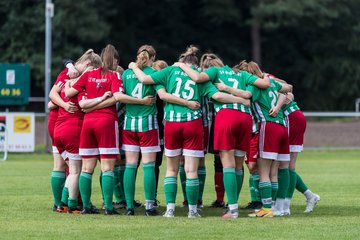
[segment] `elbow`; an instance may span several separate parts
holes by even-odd
[[[289,92],[292,92],[293,90],[293,86],[289,84]]]
[[[221,94],[218,92],[214,94],[213,95],[211,98],[219,102],[221,102],[222,98],[221,99]]]

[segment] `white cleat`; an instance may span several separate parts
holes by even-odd
[[[175,216],[175,211],[171,209],[167,210],[164,214],[163,217],[170,218],[176,217]]]
[[[195,211],[190,210],[188,214],[188,218],[201,218],[201,215],[197,212],[193,212]]]
[[[317,203],[320,201],[320,196],[316,194],[312,194],[314,195],[309,199],[308,198],[306,208],[304,212],[307,213],[308,213],[312,212]]]

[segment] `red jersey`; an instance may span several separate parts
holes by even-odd
[[[103,96],[104,92],[110,91],[113,93],[123,91],[122,82],[120,75],[113,71],[108,71],[103,77],[101,72],[102,68],[99,68],[91,71],[85,72],[73,86],[73,88],[80,92],[85,91],[88,99],[91,99]],[[116,105],[96,110],[86,114],[87,117],[96,117],[105,116],[102,114],[109,114],[117,120],[117,116]]]

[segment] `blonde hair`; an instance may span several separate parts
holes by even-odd
[[[264,77],[264,73],[261,70],[257,63],[256,63],[252,61],[248,63],[247,70],[248,72],[259,77],[259,78],[263,78]]]
[[[153,46],[149,45],[144,45],[140,47],[137,52],[137,58],[136,63],[139,68],[143,68],[144,67],[148,64],[150,59],[156,56],[156,52]]]
[[[77,64],[83,64],[87,62],[89,63],[87,64],[97,68],[98,67],[100,67],[102,63],[101,60],[100,56],[93,51],[93,49],[89,49],[74,63]]]
[[[202,55],[200,63],[200,66],[202,69],[206,69],[213,66],[221,67],[225,66],[224,65],[221,59],[216,55],[212,53],[207,53]]]
[[[187,47],[186,51],[180,55],[179,59],[179,63],[180,62],[186,63],[194,65],[198,65],[198,59],[196,55],[199,50],[198,48],[192,45],[188,46],[190,47]]]
[[[102,73],[106,73],[110,70],[115,70],[114,67],[114,59],[119,59],[119,56],[117,51],[113,45],[109,44],[102,50],[101,54],[102,66]]]
[[[248,69],[248,64],[246,60],[242,60],[239,64],[236,65],[232,68],[234,72],[238,73],[240,70],[245,71],[249,70]]]
[[[118,73],[121,75],[123,74],[124,70],[121,66],[117,66],[116,71]]]
[[[159,70],[163,69],[169,66],[168,65],[164,60],[158,60],[154,62],[152,66],[154,69]]]

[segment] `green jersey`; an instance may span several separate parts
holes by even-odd
[[[155,104],[150,106],[146,105],[132,104],[126,104],[125,113],[124,126],[124,130],[127,130],[135,132],[144,132],[155,129],[158,129],[157,116],[156,117],[157,111]],[[147,96],[156,96],[155,87],[152,85],[146,85],[140,82],[134,73],[132,69],[128,69],[122,74],[123,84],[124,90],[126,94],[135,98],[141,99]],[[152,68],[146,66],[143,70],[144,73],[148,75],[157,71]]]
[[[252,92],[253,109],[255,113],[256,118],[261,122],[267,121],[271,122],[275,122],[282,125],[286,126],[286,121],[285,123],[283,112],[279,110],[277,117],[273,117],[269,116],[269,110],[277,104],[279,91],[282,87],[281,83],[277,82],[270,78],[270,86],[265,89],[260,89],[254,86],[249,86],[247,90]]]
[[[206,96],[211,97],[214,93],[218,92],[216,88],[212,85],[206,84],[196,84],[180,67],[171,66],[154,73],[151,76],[155,83],[164,86],[167,92],[175,96],[179,97],[188,101],[196,101],[200,103],[202,96]],[[185,122],[194,120],[202,117],[202,109],[193,110],[185,106],[175,104],[167,102],[164,111],[164,120],[172,122]]]
[[[285,115],[286,116],[290,115],[291,113],[295,111],[300,110],[300,109],[295,101],[292,101],[288,104],[283,106],[282,108],[283,112]]]
[[[223,67],[212,67],[208,68],[205,72],[213,83],[219,83],[221,79],[221,81],[226,85],[237,89],[246,90],[247,86],[252,84],[256,81],[257,77],[247,72],[243,71],[239,71],[239,73],[235,73],[228,65]],[[218,102],[214,100],[214,108],[216,112],[217,112],[224,108],[238,110],[246,113],[251,114],[250,108],[242,104],[238,103],[228,103],[226,104]]]

